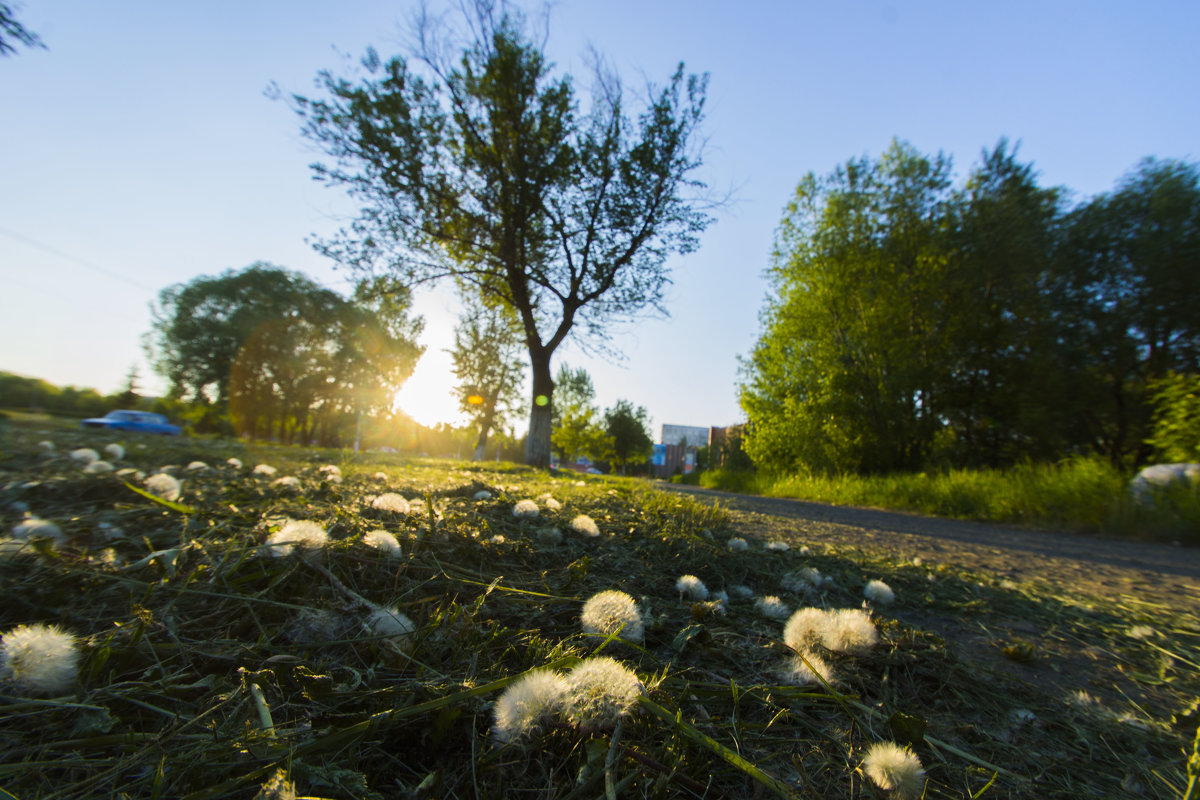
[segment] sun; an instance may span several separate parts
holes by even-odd
[[[459,409],[454,394],[454,379],[451,357],[443,351],[430,348],[419,361],[412,375],[394,398],[394,406],[407,414],[419,424],[430,427],[445,423],[457,426],[466,423],[466,417]]]

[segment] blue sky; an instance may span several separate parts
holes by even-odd
[[[622,73],[628,91],[665,80],[678,62],[710,74],[705,181],[734,195],[693,255],[672,260],[671,316],[618,332],[614,342],[626,357],[615,365],[568,347],[557,359],[590,370],[603,408],[623,397],[647,408],[656,425],[722,425],[738,422],[737,361],[756,341],[774,229],[797,181],[809,171],[824,175],[849,158],[882,153],[894,136],[953,156],[960,177],[1002,135],[1019,142],[1021,159],[1035,163],[1044,185],[1065,185],[1082,198],[1106,190],[1144,156],[1199,159],[1200,3],[1188,2],[829,2],[561,1],[550,11],[550,59],[587,87],[585,49],[590,43]],[[17,17],[48,44],[0,61],[0,369],[113,392],[136,363],[148,389],[162,389],[142,358],[141,338],[151,327],[149,304],[164,286],[264,260],[301,271],[330,286],[343,287],[345,277],[304,243],[311,234],[329,233],[354,209],[340,193],[312,182],[307,164],[318,158],[288,107],[263,96],[271,81],[287,92],[311,93],[319,69],[346,74],[369,44],[386,56],[402,48],[413,3],[354,0],[326,3],[265,0],[237,3],[26,0]],[[422,294],[417,303],[427,319],[426,354],[401,401],[427,423],[451,408],[447,356],[456,309],[447,294]]]

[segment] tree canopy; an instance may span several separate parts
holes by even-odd
[[[622,399],[617,401],[615,405],[604,412],[604,428],[611,442],[610,451],[610,463],[624,474],[628,465],[644,464],[653,452],[653,439],[650,429],[650,420],[645,407],[635,407],[630,401]]]
[[[363,206],[353,225],[318,246],[323,253],[358,271],[394,273],[408,282],[451,278],[512,309],[520,322],[533,376],[526,461],[537,466],[549,465],[552,391],[551,357],[574,331],[602,341],[612,324],[662,306],[670,253],[691,251],[707,222],[693,174],[700,163],[698,128],[702,120],[706,77],[685,74],[682,64],[631,118],[619,80],[602,71],[584,113],[570,75],[555,75],[518,12],[479,1],[465,9],[472,33],[457,59],[443,55],[458,49],[425,26],[414,52],[384,61],[372,50],[362,61],[365,74],[357,82],[321,73],[324,98],[292,97],[306,135],[332,158],[313,167],[318,180],[345,189]]]
[[[450,352],[458,384],[454,390],[461,410],[467,414],[478,431],[474,459],[481,461],[489,434],[495,428],[502,428],[520,407],[520,390],[524,375],[522,336],[510,309],[498,305],[486,306],[473,293],[463,296],[464,310],[456,329],[454,345]]]

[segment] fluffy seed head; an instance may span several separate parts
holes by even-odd
[[[388,492],[375,497],[371,504],[373,508],[398,514],[407,514],[411,512],[411,507],[409,503],[404,497],[396,493]]]
[[[814,567],[805,567],[797,571],[786,573],[781,580],[781,587],[788,591],[801,594],[821,587],[823,580],[821,573]]]
[[[108,475],[114,473],[114,468],[109,462],[102,460],[98,460],[92,462],[84,467],[83,471],[87,474],[94,475]]]
[[[810,651],[804,651],[804,659],[794,653],[789,660],[781,675],[784,681],[790,684],[803,686],[820,684],[822,677],[826,683],[832,683],[834,679],[832,668],[827,662],[814,652]]]
[[[209,469],[208,463],[197,460],[191,462],[185,467],[186,471],[193,472],[203,472]]]
[[[924,783],[924,770],[917,756],[907,749],[890,742],[884,742],[871,745],[863,762],[863,770],[872,781],[883,790],[893,792],[897,797],[906,799],[919,797]]]
[[[257,476],[270,477],[275,475],[277,472],[277,468],[268,464],[257,464],[251,473]]]
[[[43,440],[37,445],[40,450],[45,453],[51,453],[55,451],[56,447],[53,441],[47,440]]]
[[[415,630],[415,625],[407,616],[394,607],[376,607],[368,618],[367,625],[373,634],[393,638],[406,637]]]
[[[509,742],[534,733],[562,711],[569,685],[560,673],[550,670],[536,670],[523,675],[507,687],[494,706],[495,724],[493,730],[499,741]]]
[[[572,529],[581,534],[590,538],[598,537],[600,534],[599,528],[593,519],[586,515],[578,515],[572,520],[571,525]]]
[[[294,520],[288,520],[282,528],[268,537],[265,543],[269,546],[268,551],[272,557],[283,557],[291,554],[295,546],[304,549],[319,549],[328,543],[328,534],[322,526],[312,521]]]
[[[630,641],[641,642],[644,636],[643,623],[638,607],[632,597],[624,592],[616,590],[607,590],[592,596],[583,606],[581,620],[583,629],[586,633],[606,636],[620,631],[619,636]]]
[[[547,508],[552,511],[556,511],[561,510],[562,504],[553,497],[547,497],[544,501]]]
[[[602,656],[585,659],[567,675],[568,692],[565,705],[565,716],[574,724],[585,731],[610,728],[623,716],[627,715],[644,689],[636,674],[612,658]]]
[[[364,537],[364,541],[368,546],[382,551],[392,557],[400,557],[402,553],[400,544],[394,535],[382,529],[378,529],[368,532]]]
[[[528,499],[523,499],[513,506],[512,513],[514,517],[523,518],[536,518],[539,514],[539,510],[535,501]]]
[[[728,547],[730,551],[737,552],[748,550],[748,543],[744,538],[738,537],[733,537],[728,540]]]
[[[176,478],[168,474],[160,472],[150,476],[143,482],[147,491],[156,496],[169,501],[174,501],[178,499],[181,493],[181,484]]]
[[[490,491],[484,490],[480,490],[473,495],[473,499],[481,501],[490,499],[492,496]]]
[[[688,574],[679,577],[676,583],[676,588],[683,598],[698,601],[705,601],[708,597],[708,591],[706,586],[698,577]]]
[[[327,476],[333,476],[335,475],[340,477],[342,474],[340,468],[335,465],[329,464],[325,464],[318,468],[321,473]]]
[[[805,608],[797,611],[789,619],[784,628],[784,642],[794,650],[810,650],[814,644],[819,643],[833,652],[855,653],[867,650],[877,642],[878,634],[874,624],[862,609],[841,609],[833,612],[815,608]]]
[[[544,546],[553,546],[561,543],[563,538],[562,531],[555,527],[543,527],[538,530],[535,535],[538,542]]]
[[[19,626],[5,634],[0,641],[0,677],[12,680],[15,685],[31,694],[60,694],[75,684],[80,655],[75,645],[73,636],[55,626],[35,624]]]
[[[71,451],[70,456],[71,459],[85,466],[95,461],[99,460],[99,454],[94,449],[88,448],[80,448]]]
[[[53,539],[57,544],[65,541],[66,537],[55,523],[35,517],[30,517],[12,528],[12,533],[15,538],[24,540],[38,538]]]
[[[771,541],[765,546],[767,550],[776,551],[786,551],[790,549],[787,543],[780,541]]]
[[[281,490],[291,491],[299,489],[301,485],[299,479],[293,476],[284,476],[271,481],[271,485]]]
[[[894,592],[886,583],[880,580],[872,580],[864,587],[864,595],[868,601],[881,605],[886,605],[891,604],[894,600]]]
[[[790,609],[778,596],[768,595],[757,599],[755,603],[756,610],[765,617],[773,619],[785,619],[790,615]]]
[[[231,467],[235,469],[241,469],[243,466],[243,462],[239,459],[235,457],[231,457],[226,460],[226,464]]]
[[[119,461],[124,457],[125,451],[124,447],[117,443],[110,443],[104,447],[104,453],[113,460]]]

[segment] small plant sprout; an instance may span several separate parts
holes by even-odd
[[[277,472],[277,468],[268,464],[263,463],[255,466],[252,472],[253,475],[263,477],[273,477]]]
[[[812,650],[803,651],[803,657],[794,653],[779,676],[788,684],[804,686],[821,684],[823,679],[825,683],[833,683],[834,677],[832,667],[823,659]]]
[[[230,467],[237,469],[242,469],[244,465],[242,461],[235,457],[231,457],[226,460],[226,464]]]
[[[119,461],[124,458],[125,450],[123,446],[117,443],[110,443],[104,447],[104,451],[105,455],[115,461]]]
[[[924,784],[924,770],[918,757],[909,750],[891,742],[875,743],[869,748],[862,765],[864,772],[879,788],[892,793],[893,797],[903,800],[920,797]]]
[[[88,465],[95,461],[99,460],[99,454],[94,449],[88,448],[78,448],[70,452],[70,458],[74,461],[84,466]]]
[[[634,672],[612,658],[599,656],[583,660],[567,676],[568,689],[565,705],[565,714],[568,720],[584,732],[607,729],[616,725],[620,718],[628,714],[643,690],[641,682]]]
[[[483,501],[491,499],[492,495],[490,491],[486,490],[480,490],[473,495],[473,499],[479,501]]]
[[[296,546],[304,550],[315,550],[325,546],[328,542],[328,534],[322,526],[312,521],[292,520],[287,520],[280,530],[272,534],[267,538],[268,552],[272,557],[284,557],[290,555]]]
[[[731,552],[741,552],[748,549],[748,543],[743,537],[733,537],[728,540],[728,547]]]
[[[571,528],[577,532],[589,538],[594,538],[600,536],[600,531],[597,525],[593,519],[586,515],[578,515],[571,521]]]
[[[888,605],[894,602],[895,597],[893,591],[888,584],[880,580],[871,580],[866,585],[863,593],[865,598],[872,603],[879,605]]]
[[[275,479],[271,482],[271,486],[283,491],[298,491],[301,486],[299,479],[293,476],[286,476]]]
[[[539,514],[539,508],[534,500],[524,499],[514,505],[512,512],[513,516],[519,518],[536,518]]]
[[[410,504],[404,497],[397,493],[387,492],[376,497],[371,501],[372,508],[398,514],[409,514],[411,510]]]
[[[381,529],[368,532],[364,537],[365,544],[372,548],[377,549],[394,558],[399,558],[402,554],[401,547],[396,537],[391,533]]]
[[[767,595],[757,599],[755,603],[755,609],[763,616],[772,619],[786,619],[791,613],[787,605],[777,596],[771,595]]]
[[[181,484],[176,478],[166,473],[160,472],[145,478],[144,485],[146,490],[157,497],[171,502],[179,499],[181,492]]]
[[[209,465],[205,462],[197,460],[188,463],[184,470],[191,472],[204,472],[209,469]]]
[[[85,474],[94,475],[109,475],[114,472],[114,468],[111,463],[103,460],[97,460],[86,465],[83,470]]]
[[[680,594],[681,600],[705,601],[708,597],[708,590],[704,583],[697,576],[686,574],[679,577],[676,583],[676,589]]]
[[[73,636],[57,627],[40,624],[22,625],[4,634],[0,642],[0,677],[11,681],[17,687],[30,694],[51,695],[64,693],[76,683],[80,655]]]
[[[12,533],[15,538],[23,540],[42,539],[51,539],[57,544],[65,543],[66,537],[61,530],[55,523],[33,516],[29,516],[22,522],[12,528]]]
[[[616,633],[621,638],[640,643],[644,637],[643,621],[636,603],[630,595],[618,590],[606,590],[592,596],[583,606],[581,620],[584,633],[606,636]]]
[[[560,714],[569,688],[567,682],[561,674],[553,670],[541,669],[526,673],[508,685],[496,702],[493,710],[495,718],[493,733],[500,742],[511,742],[534,734]]]

